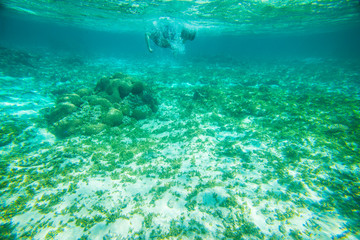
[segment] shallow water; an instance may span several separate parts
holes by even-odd
[[[81,1],[74,3],[62,1],[3,1],[0,13],[0,214],[0,239],[360,239],[360,147],[360,40],[359,21],[360,7],[358,1],[250,1]],[[144,34],[152,20],[167,16],[194,26],[198,31],[195,40],[185,44],[186,51],[182,54],[154,46],[154,53],[147,52]]]

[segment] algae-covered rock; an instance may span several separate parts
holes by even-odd
[[[65,102],[69,102],[77,106],[80,106],[82,103],[81,97],[77,94],[74,93],[70,94],[66,94],[62,95],[57,99],[57,103]]]
[[[117,109],[113,108],[112,108],[105,114],[104,119],[104,123],[105,123],[110,126],[117,126],[121,124],[122,123],[123,115],[121,111]]]
[[[124,98],[130,94],[131,90],[132,87],[130,82],[128,81],[114,80],[113,85],[116,89],[117,88],[118,93],[121,98]]]
[[[122,104],[117,108],[120,109],[123,114],[123,115],[127,116],[130,116],[131,114],[131,108],[129,104],[128,103],[124,103]]]
[[[81,98],[85,96],[89,96],[92,95],[93,91],[91,89],[87,88],[82,88],[78,90],[77,89],[76,94],[78,94]]]
[[[120,100],[124,98],[130,94],[132,87],[131,82],[126,79],[112,79],[111,81],[110,79],[109,85],[105,90],[107,94],[113,97],[117,100]]]
[[[105,92],[110,96],[111,96],[118,101],[125,97],[130,93],[132,88],[132,84],[129,77],[123,77],[126,75],[122,75],[116,74],[109,78],[104,77],[100,79],[95,88],[96,93],[97,92]],[[116,77],[118,76],[119,78]]]
[[[102,77],[98,82],[95,88],[96,93],[97,92],[101,91],[105,91],[107,87],[108,87],[110,83],[110,79],[106,77]]]
[[[347,131],[348,131],[349,128],[345,125],[339,124],[332,124],[334,125],[329,125],[326,132],[329,134],[332,134],[343,133]]]
[[[73,104],[69,102],[60,102],[62,103],[58,103],[53,109],[51,109],[49,114],[47,117],[47,119],[49,123],[54,123],[65,117],[69,115],[77,110],[77,107]]]
[[[136,82],[133,82],[131,91],[133,94],[137,94],[137,95],[142,93],[143,92],[145,87],[144,85],[145,84],[139,81],[134,81]]]
[[[86,98],[86,99],[92,107],[93,106],[100,105],[102,107],[106,109],[110,109],[108,108],[112,107],[112,103],[108,100],[102,97],[95,95],[93,95]]]
[[[137,120],[145,119],[146,118],[151,115],[152,111],[147,105],[142,105],[144,106],[139,106],[135,108],[132,112],[132,117],[133,117]]]
[[[122,132],[120,127],[114,127],[110,128],[110,133],[112,136],[116,135],[120,135]]]
[[[83,134],[89,136],[97,134],[101,132],[106,129],[106,125],[101,123],[97,123],[99,124],[88,124],[82,127],[82,129],[81,129]]]
[[[74,134],[78,132],[79,127],[82,125],[82,121],[79,119],[62,119],[54,124],[54,134],[58,137],[62,138],[67,137]]]

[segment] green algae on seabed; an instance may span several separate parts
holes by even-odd
[[[32,148],[22,149],[22,142],[12,140],[12,151],[1,151],[1,213],[2,230],[6,236],[27,239],[145,238],[222,239],[232,238],[273,239],[356,238],[359,233],[359,174],[360,108],[358,87],[350,76],[358,74],[353,68],[359,64],[328,61],[310,63],[306,61],[256,62],[237,64],[225,61],[215,65],[205,60],[198,59],[190,67],[166,67],[166,74],[157,66],[149,64],[122,63],[123,72],[137,69],[143,81],[151,85],[160,104],[157,113],[145,119],[121,124],[91,136],[76,134],[58,140],[51,145],[39,145],[37,149]],[[80,79],[86,68],[94,68],[95,62],[91,66],[81,65],[76,78]],[[87,86],[86,79],[68,93]],[[116,73],[120,67],[109,65]],[[37,124],[44,126],[44,120],[39,119]],[[323,79],[333,75],[336,79]]]

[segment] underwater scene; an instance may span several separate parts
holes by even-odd
[[[118,240],[129,239],[343,239],[355,240],[360,238],[360,1],[354,0],[157,0],[145,1],[123,0],[1,0],[0,5],[0,239]]]

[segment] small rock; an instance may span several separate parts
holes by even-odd
[[[327,133],[332,134],[338,133],[345,132],[348,130],[348,127],[344,125],[340,124],[335,124],[328,126],[328,128]]]
[[[147,105],[142,105],[144,106],[139,106],[134,109],[132,113],[132,117],[133,117],[137,120],[145,119],[146,118],[151,115],[152,111]]]
[[[79,95],[74,93],[70,94],[66,94],[62,95],[57,99],[57,103],[65,102],[69,102],[77,106],[80,106],[82,103],[82,101]]]
[[[76,94],[78,94],[81,98],[85,96],[90,96],[92,94],[92,90],[87,88],[83,88],[78,90],[77,89]]]
[[[97,124],[89,124],[82,127],[82,131],[84,135],[88,135],[89,136],[97,134],[106,129],[106,125],[101,123]]]
[[[69,115],[77,110],[77,107],[73,104],[69,102],[62,102],[58,104],[51,110],[49,115],[47,116],[48,122],[52,124]]]
[[[121,111],[114,108],[111,108],[106,114],[104,118],[104,123],[105,123],[110,126],[117,126],[121,124],[122,123],[123,115]]]
[[[54,134],[58,137],[62,138],[67,137],[77,132],[82,123],[82,121],[78,119],[62,119],[54,124]]]

